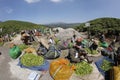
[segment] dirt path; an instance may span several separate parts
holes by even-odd
[[[2,55],[0,55],[0,80],[18,80],[20,79],[13,78],[11,73],[10,70],[10,65],[8,64],[11,60],[8,54],[9,48],[7,47],[0,47],[0,52],[1,50]]]

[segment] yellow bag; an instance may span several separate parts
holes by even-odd
[[[66,59],[61,59],[63,58],[55,60],[52,62],[51,61],[50,67],[50,71],[49,69],[50,74],[54,79],[55,80],[69,80],[69,79],[74,71],[75,67],[74,65],[70,65],[70,62]]]
[[[114,80],[120,80],[120,67],[115,66],[113,67],[114,71]]]
[[[23,50],[25,51],[23,52],[27,53],[31,53],[37,55],[36,50],[33,48],[29,47]]]

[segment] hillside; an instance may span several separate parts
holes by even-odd
[[[119,31],[120,33],[120,19],[118,18],[97,18],[99,19],[95,19],[87,22],[91,23],[90,24],[89,30],[92,31],[98,31],[100,32],[109,31],[107,30],[112,31]],[[87,30],[88,30],[88,27],[85,27],[85,23],[84,23],[80,24],[80,25],[75,27],[75,29],[79,29],[80,31]]]
[[[0,33],[0,34],[4,34],[8,33],[8,34],[12,32],[18,32],[22,30],[27,30],[39,28],[43,27],[45,26],[35,24],[33,23],[21,21],[9,20],[10,21],[1,22],[0,24],[0,28],[2,28],[2,33]]]

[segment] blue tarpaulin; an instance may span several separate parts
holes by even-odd
[[[43,65],[37,66],[28,67],[24,66],[19,60],[18,66],[20,66],[22,68],[27,68],[31,70],[42,71],[48,70],[50,65],[51,64],[47,61],[45,61]]]
[[[107,57],[103,57],[94,63],[96,64],[96,65],[100,73],[104,76],[105,76],[105,70],[104,72],[101,68],[101,65],[103,61],[104,60],[111,61],[109,62],[113,63],[115,62],[111,59]]]

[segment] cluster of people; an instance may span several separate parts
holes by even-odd
[[[67,58],[72,62],[76,63],[80,62],[84,60],[87,60],[88,63],[92,63],[93,60],[90,60],[87,55],[88,54],[85,50],[84,48],[87,47],[87,44],[82,43],[83,39],[81,38],[77,38],[76,40],[76,35],[73,35],[73,37],[71,41],[73,43],[73,47],[70,47],[68,55],[66,58]],[[93,48],[92,45],[91,48]]]
[[[62,41],[56,38],[58,37],[54,36],[51,36],[47,37],[48,41],[49,48],[47,49],[44,45],[40,43],[39,48],[37,50],[38,54],[41,55],[45,56],[45,58],[50,59],[59,57],[61,54],[61,50],[67,49],[69,50],[68,54],[69,55],[65,57],[67,58],[72,62],[73,62],[77,63],[82,61],[85,60],[89,63],[91,63],[94,61],[90,59],[92,58],[89,59],[88,54],[88,52],[84,49],[87,48],[92,52],[93,50],[100,51],[97,53],[101,52],[99,53],[107,53],[113,56],[112,57],[114,56],[114,51],[112,51],[116,49],[114,49],[115,47],[115,41],[113,41],[107,46],[102,46],[102,48],[98,48],[101,46],[99,46],[100,44],[98,43],[102,42],[100,43],[105,43],[106,41],[105,35],[103,34],[100,35],[99,38],[95,38],[87,40],[88,39],[82,39],[84,38],[78,37],[76,36],[75,31],[73,31],[73,35],[72,37]],[[31,38],[29,36],[29,39],[34,39],[33,38],[33,34],[34,36],[36,31],[32,32],[34,31],[29,31],[28,34],[31,35]],[[21,32],[21,35],[25,33],[24,31],[22,34]],[[119,53],[119,50],[117,50],[117,53]]]
[[[1,35],[0,37],[0,41],[5,42],[11,41],[12,40],[12,36],[13,37],[17,34],[14,32],[10,34]]]

